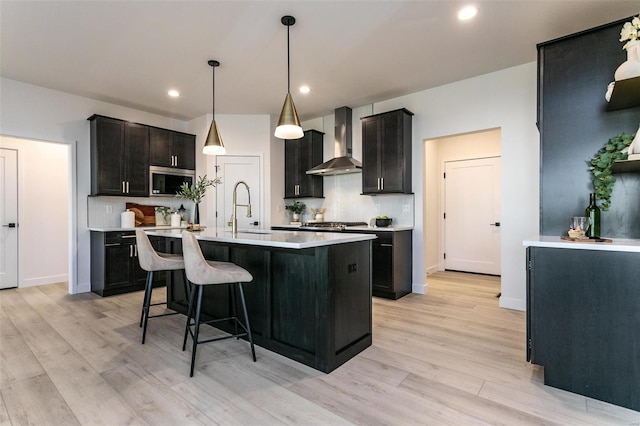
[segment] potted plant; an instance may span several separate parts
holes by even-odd
[[[185,182],[181,185],[180,190],[176,193],[176,197],[191,200],[194,204],[194,215],[193,224],[199,224],[199,204],[204,196],[208,187],[214,187],[222,182],[221,178],[217,177],[212,180],[205,175],[199,177],[191,187]]]
[[[301,220],[300,219],[300,214],[301,214],[306,210],[306,206],[303,202],[295,201],[292,205],[288,205],[284,208],[292,212],[292,221],[296,222]]]

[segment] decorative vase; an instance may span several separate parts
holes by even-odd
[[[194,203],[194,207],[193,224],[199,224],[199,203]]]
[[[632,40],[627,43],[625,49],[627,52],[627,60],[620,65],[616,70],[614,76],[616,81],[627,79],[640,76],[640,40]]]
[[[631,143],[628,148],[628,158],[629,160],[633,160],[640,159],[640,127],[639,127],[632,142]]]
[[[300,220],[300,214],[296,213],[293,213],[292,216],[292,221],[295,222],[299,222]]]

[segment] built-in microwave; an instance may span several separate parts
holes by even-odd
[[[149,196],[175,196],[180,189],[181,185],[186,182],[189,186],[193,185],[195,178],[195,170],[177,169],[162,167],[152,166],[149,168],[150,172],[149,184],[150,184]]]

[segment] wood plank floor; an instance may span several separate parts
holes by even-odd
[[[640,413],[549,387],[542,384],[542,368],[525,363],[525,313],[498,308],[499,278],[449,272],[430,274],[428,295],[411,294],[397,301],[373,298],[373,346],[328,375],[257,347],[258,363],[251,362],[247,342],[232,339],[200,346],[195,377],[189,378],[190,351],[181,352],[184,317],[180,315],[150,320],[146,345],[140,345],[141,330],[138,326],[142,292],[105,298],[90,294],[68,295],[66,283],[0,291],[0,425],[216,425],[277,425],[284,424],[307,425],[464,425],[487,424],[524,425],[640,425]],[[156,291],[153,299],[161,300],[163,291]],[[206,326],[208,334],[218,333]]]

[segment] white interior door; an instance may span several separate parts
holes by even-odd
[[[501,195],[500,175],[501,171],[500,157],[447,162],[445,162],[445,260],[445,269],[497,275],[501,273],[500,223]]]
[[[247,217],[247,207],[237,207],[238,229],[260,228],[264,225],[262,219],[262,198],[260,158],[256,156],[241,156],[225,155],[216,157],[216,176],[222,178],[222,183],[216,186],[216,226],[220,228],[230,228],[227,224],[231,219],[233,207],[232,200],[234,188],[237,182],[242,181],[249,185],[252,217]],[[244,185],[240,184],[237,189],[237,204],[248,204],[249,196]]]
[[[2,226],[0,228],[0,288],[6,288],[17,287],[18,283],[18,210],[17,203],[18,199],[17,184],[17,151],[9,149],[0,149],[0,223]]]

